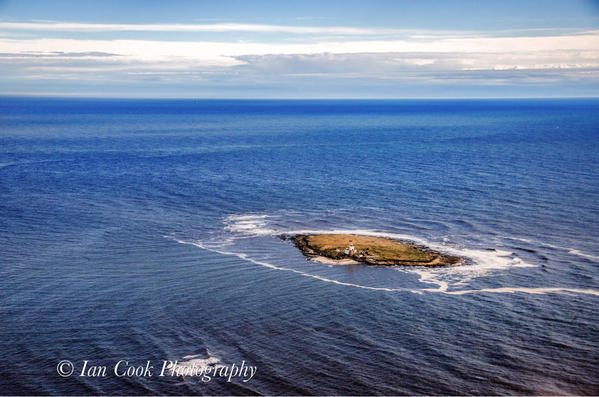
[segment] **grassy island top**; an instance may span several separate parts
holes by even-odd
[[[400,265],[423,266],[444,266],[457,264],[462,258],[443,254],[425,247],[388,238],[347,234],[317,234],[313,235],[297,235],[291,238],[299,249],[306,255],[310,257],[320,256],[335,260],[351,259],[360,262],[373,265]]]

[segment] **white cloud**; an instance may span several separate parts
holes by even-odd
[[[596,59],[599,54],[599,34],[538,37],[474,38],[419,40],[362,40],[326,41],[295,43],[248,42],[174,41],[140,40],[95,40],[73,39],[0,39],[0,53],[46,53],[51,52],[74,53],[104,53],[117,54],[132,60],[148,61],[152,60],[157,61],[172,59],[221,60],[224,66],[232,66],[240,63],[229,60],[235,57],[250,55],[332,54],[383,53],[443,53],[466,54],[474,53],[513,54],[518,54],[522,57],[529,57],[553,51],[564,51],[593,52]]]
[[[499,33],[454,32],[450,35],[439,33],[427,35],[384,38],[368,35],[382,32],[376,29],[301,27],[236,24],[189,25],[137,25],[46,23],[4,23],[0,28],[9,29],[100,31],[146,30],[153,31],[204,31],[221,32],[238,31],[325,34],[319,38],[303,36],[288,42],[280,41],[278,37],[249,42],[225,40],[217,41],[187,41],[62,38],[30,38],[0,37],[0,70],[5,77],[42,80],[121,81],[142,81],[151,77],[163,81],[184,81],[188,79],[251,83],[280,79],[355,79],[398,80],[436,84],[451,81],[474,81],[478,84],[535,84],[556,82],[560,80],[597,81],[599,66],[599,31],[534,36],[534,31],[521,36],[503,36]]]

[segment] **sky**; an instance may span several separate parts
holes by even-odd
[[[599,97],[599,0],[415,0],[328,1],[324,0],[282,1],[176,1],[0,0],[0,95],[25,95],[164,98],[491,98],[514,97]]]

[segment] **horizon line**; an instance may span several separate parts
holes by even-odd
[[[376,100],[380,101],[387,100],[391,101],[398,100],[509,100],[530,99],[541,100],[564,99],[599,99],[599,96],[586,96],[582,95],[578,96],[495,96],[473,97],[438,97],[434,96],[428,97],[304,97],[212,97],[170,96],[99,96],[92,94],[88,95],[84,94],[62,94],[51,93],[47,94],[43,93],[4,93],[0,92],[0,98],[43,98],[66,99],[110,99],[133,100],[197,100],[230,101],[258,101],[262,100],[267,101],[327,101]]]

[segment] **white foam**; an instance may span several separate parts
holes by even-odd
[[[599,290],[589,289],[582,289],[558,287],[541,287],[537,288],[515,287],[501,287],[499,288],[494,288],[474,290],[461,290],[444,292],[447,294],[454,295],[458,295],[487,292],[492,293],[513,293],[520,292],[530,294],[564,293],[572,293],[587,294],[597,296],[599,296]]]
[[[444,253],[469,259],[471,263],[465,266],[454,266],[450,268],[424,268],[418,267],[410,268],[404,267],[392,269],[417,274],[421,282],[437,285],[441,288],[446,289],[451,285],[462,285],[478,277],[483,277],[495,272],[512,268],[531,267],[538,266],[524,261],[511,252],[498,250],[482,250],[470,249],[449,245],[447,239],[442,243],[430,242],[422,238],[404,234],[386,232],[369,229],[312,229],[276,230],[268,227],[268,215],[236,215],[226,218],[227,225],[225,229],[241,233],[245,236],[259,236],[281,234],[295,235],[300,234],[351,234],[390,238],[400,240],[408,241],[427,246],[433,249]]]
[[[513,268],[535,267],[537,265],[526,262],[516,256],[510,252],[498,250],[480,250],[442,246],[434,244],[430,244],[431,248],[451,254],[468,258],[473,263],[461,266],[430,268],[424,269],[422,268],[402,269],[420,275],[421,282],[433,283],[438,285],[451,284],[455,286],[464,284],[476,278],[488,276],[495,273]]]
[[[576,249],[556,245],[537,241],[536,242],[532,240],[528,239],[512,237],[507,237],[507,236],[503,238],[505,238],[513,240],[520,241],[528,243],[534,243],[534,244],[559,250],[568,252],[569,254],[589,259],[595,260],[599,260],[599,256],[595,255],[588,254]]]
[[[291,272],[306,277],[308,277],[335,284],[349,286],[366,289],[384,291],[414,291],[409,289],[403,288],[370,287],[351,283],[343,282],[304,272],[298,270],[274,265],[264,261],[261,261],[250,258],[247,254],[227,251],[224,251],[220,249],[211,248],[199,242],[191,242],[178,239],[173,239],[181,244],[186,244],[193,245],[200,248],[223,255],[235,256],[241,259],[270,269]]]
[[[568,252],[571,254],[586,258],[595,260],[599,260],[599,256],[598,256],[587,254],[575,249],[570,249]]]
[[[256,215],[252,214],[250,215],[231,215],[226,218],[233,221],[246,220],[261,218],[263,219],[271,216],[264,214],[260,215]]]
[[[449,284],[458,285],[463,284],[475,278],[485,276],[497,271],[511,268],[534,267],[538,265],[523,261],[512,252],[499,250],[482,250],[462,248],[440,243],[429,242],[421,238],[403,234],[393,233],[364,229],[335,229],[331,230],[297,230],[285,231],[284,234],[320,234],[324,233],[365,235],[379,237],[383,237],[414,242],[444,253],[470,259],[473,263],[462,266],[453,266],[449,268],[423,268],[419,267],[409,268],[405,267],[393,268],[399,271],[414,273],[418,275],[421,282],[435,284],[442,288],[448,289]]]
[[[585,253],[573,248],[565,247],[555,245],[546,243],[539,243],[540,245],[567,252],[572,255],[573,255],[589,259],[598,260],[599,260],[599,256],[597,256]]]
[[[241,234],[247,236],[258,236],[271,235],[275,233],[274,230],[266,227],[268,223],[266,219],[270,216],[267,215],[233,215],[226,217],[224,221],[226,225],[224,229],[230,231],[233,233]]]
[[[489,250],[464,248],[449,244],[447,237],[440,243],[430,242],[422,238],[404,234],[386,232],[369,229],[319,229],[277,230],[270,225],[270,215],[262,214],[229,215],[224,221],[225,229],[232,234],[215,242],[185,241],[170,237],[182,244],[190,244],[223,255],[229,255],[274,270],[290,272],[303,276],[334,284],[378,291],[394,292],[401,291],[421,294],[425,292],[459,295],[484,292],[495,293],[512,293],[516,292],[536,294],[553,293],[582,293],[595,295],[598,291],[590,289],[578,289],[554,287],[540,288],[513,287],[473,290],[452,290],[456,287],[462,286],[475,278],[486,276],[513,268],[522,268],[539,266],[524,261],[513,252],[493,249]],[[438,287],[418,289],[368,286],[336,280],[290,268],[274,265],[264,261],[251,258],[246,254],[223,248],[228,245],[232,245],[236,239],[271,235],[325,234],[351,234],[390,238],[400,240],[408,241],[427,246],[436,251],[469,259],[471,263],[461,266],[424,268],[425,267],[393,267],[389,269],[418,275],[418,282],[435,285]],[[533,242],[526,239],[508,237],[514,240]],[[587,255],[578,251],[572,250],[571,254]]]
[[[182,360],[171,361],[164,364],[163,371],[172,375],[180,376],[184,377],[189,376],[198,376],[198,374],[202,374],[208,372],[212,372],[219,368],[224,367],[224,365],[220,364],[220,360],[214,356],[202,357],[199,355],[187,355],[189,356],[184,356]]]
[[[223,366],[218,358],[214,356],[210,356],[206,358],[200,357],[200,355],[188,355],[184,356],[182,360],[178,361],[178,365],[182,367],[191,367],[193,366],[201,368],[216,367],[221,367]]]
[[[505,238],[513,240],[520,241],[528,243],[532,243],[533,241],[529,239],[513,237],[508,237],[506,236]]]
[[[472,290],[463,290],[449,291],[447,282],[438,279],[433,273],[420,270],[420,281],[424,283],[432,283],[437,284],[439,288],[412,289],[408,288],[395,288],[368,286],[340,281],[304,272],[298,270],[274,265],[270,263],[249,258],[247,254],[225,251],[218,249],[210,248],[198,241],[195,242],[182,240],[167,236],[164,236],[175,240],[181,244],[187,244],[223,255],[228,255],[235,256],[243,260],[274,270],[291,272],[306,277],[333,284],[358,288],[377,291],[394,292],[407,292],[421,294],[426,292],[433,293],[441,293],[449,295],[459,295],[479,293],[513,293],[517,292],[533,294],[562,293],[568,294],[572,293],[587,294],[599,296],[599,290],[589,289],[581,289],[554,287],[526,288],[527,287],[507,287]],[[451,269],[456,269],[460,267],[454,267]]]

